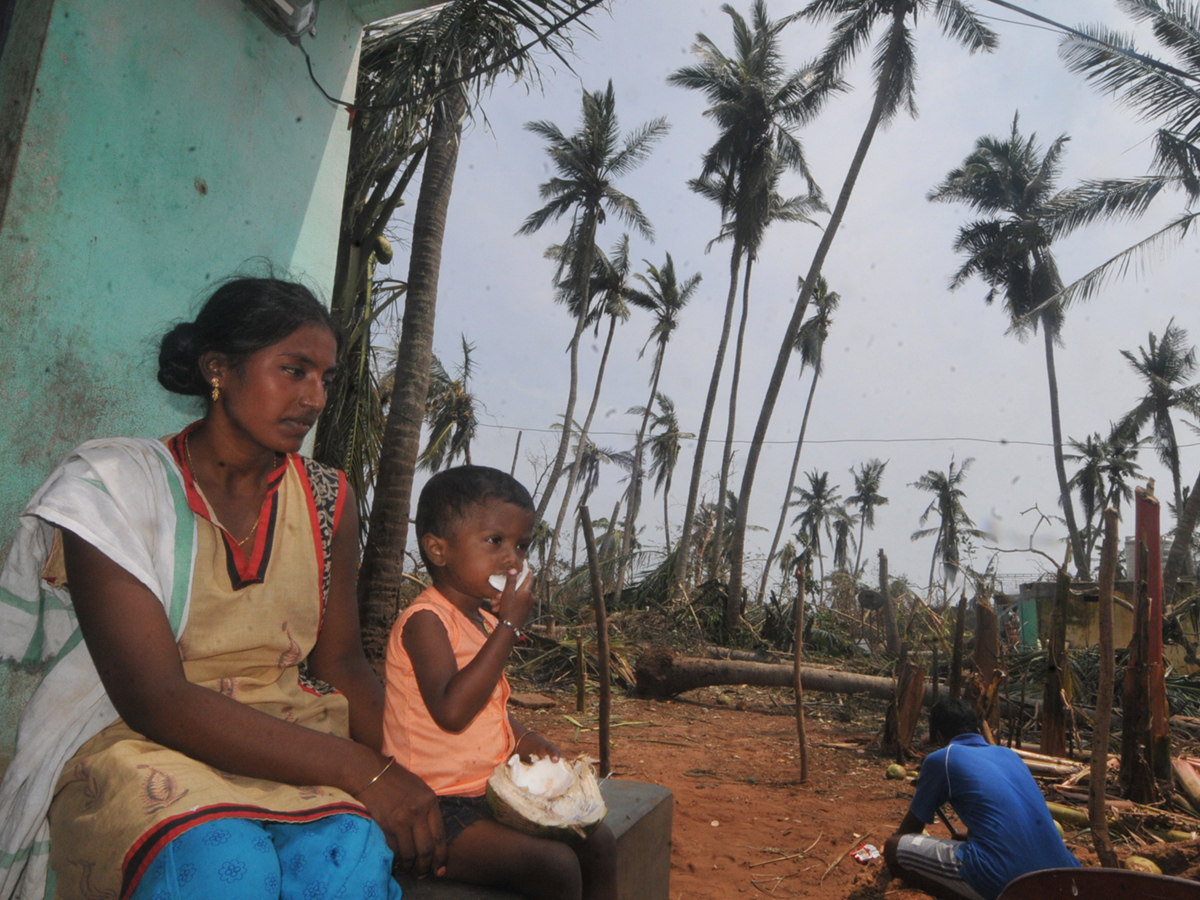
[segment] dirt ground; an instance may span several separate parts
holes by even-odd
[[[809,780],[799,784],[798,745],[790,692],[740,687],[694,691],[675,701],[651,701],[613,694],[611,758],[614,776],[662,784],[674,793],[670,899],[697,900],[759,895],[857,900],[923,900],[929,896],[890,877],[879,860],[861,864],[850,855],[863,842],[881,847],[905,813],[913,789],[907,782],[885,779],[888,761],[868,751],[822,746],[874,736],[883,707],[869,701],[817,701],[808,707]],[[554,740],[568,758],[583,752],[598,758],[597,699],[589,693],[587,713],[576,713],[574,693],[550,695],[557,705],[547,710],[516,709],[515,717]],[[1096,864],[1089,837],[1070,838],[1067,843],[1085,864]],[[940,824],[929,832],[947,836]]]

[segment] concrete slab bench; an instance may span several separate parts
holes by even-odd
[[[610,779],[600,786],[609,811],[604,822],[613,830],[617,842],[618,886],[619,900],[669,900],[669,881],[673,796],[666,787],[645,783]],[[508,891],[436,879],[399,878],[405,900],[524,900],[523,896]]]

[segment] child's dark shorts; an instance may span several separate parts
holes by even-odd
[[[467,827],[481,820],[493,820],[494,817],[488,805],[486,796],[469,797],[463,796],[441,796],[438,801],[443,821],[446,842],[449,846]]]

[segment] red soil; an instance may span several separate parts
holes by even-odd
[[[874,900],[924,900],[929,896],[889,876],[880,859],[860,865],[850,854],[864,841],[881,848],[904,814],[913,790],[908,783],[884,778],[889,761],[870,751],[821,746],[830,743],[850,743],[872,736],[879,726],[881,707],[816,703],[808,717],[809,780],[800,785],[796,725],[790,713],[790,692],[731,688],[696,691],[674,702],[613,697],[611,757],[614,776],[662,784],[674,793],[670,900],[696,900],[757,895]],[[553,710],[514,710],[516,718],[555,741],[568,759],[582,753],[598,758],[597,699],[590,693],[587,713],[575,713],[574,695],[558,694]],[[1085,863],[1096,864],[1089,837],[1071,840],[1067,843]],[[947,836],[940,824],[929,832]]]

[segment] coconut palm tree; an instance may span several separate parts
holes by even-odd
[[[977,275],[989,286],[984,303],[1001,299],[1009,322],[1008,332],[1023,341],[1041,328],[1049,394],[1055,470],[1059,487],[1059,499],[1078,576],[1087,577],[1088,561],[1076,519],[1065,467],[1054,349],[1060,343],[1064,315],[1062,305],[1052,300],[1063,287],[1051,246],[1055,236],[1064,230],[1054,230],[1055,208],[1063,203],[1063,196],[1055,190],[1067,136],[1060,136],[1043,152],[1034,135],[1023,137],[1019,130],[1019,115],[1014,116],[1008,138],[979,137],[971,154],[927,195],[931,201],[962,202],[981,217],[959,229],[953,248],[966,258],[950,282],[953,291]]]
[[[442,245],[463,126],[474,98],[501,74],[537,77],[531,49],[539,44],[559,55],[563,39],[558,32],[596,4],[577,0],[454,0],[426,12],[416,29],[385,22],[373,32],[379,39],[369,49],[364,39],[363,57],[394,55],[392,66],[368,64],[372,72],[387,68],[388,89],[402,100],[391,109],[387,107],[356,119],[416,116],[428,120],[423,169],[413,220],[405,306],[389,408],[382,441],[366,544],[359,573],[360,618],[367,633],[384,635],[397,612],[404,565],[412,487],[431,371],[433,334]],[[368,193],[372,210],[395,190],[381,175]],[[373,239],[387,223],[377,217],[366,232]],[[414,166],[411,158],[404,164],[406,175]]]
[[[1118,5],[1137,22],[1145,24],[1169,59],[1165,62],[1137,48],[1133,37],[1101,26],[1082,24],[1060,43],[1059,52],[1070,70],[1082,75],[1102,92],[1113,94],[1145,120],[1160,123],[1154,135],[1154,174],[1141,177],[1087,182],[1062,222],[1068,226],[1115,214],[1138,215],[1165,187],[1183,191],[1188,208],[1163,228],[1107,260],[1061,291],[1060,302],[1091,299],[1112,277],[1120,277],[1134,265],[1153,261],[1167,245],[1184,238],[1200,211],[1190,209],[1200,196],[1200,96],[1195,87],[1200,74],[1200,4],[1192,0],[1118,0]]]
[[[689,183],[696,190],[717,200],[726,236],[731,240],[730,275],[725,312],[694,458],[677,563],[676,583],[686,583],[690,564],[690,532],[699,493],[705,451],[731,327],[742,257],[758,242],[770,219],[764,214],[777,194],[772,183],[783,170],[797,171],[809,180],[810,196],[816,193],[800,144],[791,129],[812,119],[829,93],[829,84],[814,79],[803,69],[788,73],[783,60],[780,33],[795,17],[771,21],[764,0],[754,0],[750,24],[728,4],[722,7],[732,23],[734,52],[728,56],[704,33],[697,34],[692,50],[698,61],[671,74],[667,82],[703,93],[710,103],[704,114],[719,126],[718,139],[703,156],[700,176]],[[741,599],[731,594],[729,610],[735,610]],[[718,550],[724,540],[713,542]]]
[[[723,492],[727,489],[730,475],[745,335],[748,321],[750,282],[754,264],[767,227],[777,221],[805,222],[816,225],[810,213],[827,208],[817,193],[785,199],[778,192],[776,187],[782,168],[777,162],[764,189],[766,196],[738,220],[727,222],[715,242],[729,239],[739,228],[745,232],[745,269],[742,283],[741,306],[730,385],[726,432],[719,479],[719,490]],[[715,546],[721,543],[726,525],[722,510],[718,510]],[[714,556],[710,561],[710,577],[716,577],[717,562]],[[694,187],[699,193],[706,193],[702,187]]]
[[[718,503],[716,499],[708,500],[702,498],[694,515],[691,530],[698,554],[702,555],[709,553],[709,546],[715,535],[715,526],[718,515]],[[727,515],[736,504],[736,498],[730,490],[724,498]],[[725,536],[725,544],[720,550],[722,561],[728,561],[729,539],[731,533],[727,532]],[[693,586],[703,581],[703,573],[699,567],[695,567],[691,574]],[[681,549],[681,545],[677,544],[677,552]]]
[[[851,469],[855,485],[855,493],[847,497],[847,503],[857,507],[860,528],[854,567],[855,578],[861,571],[861,554],[865,529],[875,527],[875,508],[889,503],[889,498],[882,496],[879,492],[884,472],[888,463],[874,458],[859,465],[857,473]]]
[[[581,438],[582,447],[577,446],[576,458],[580,460],[580,496],[576,508],[581,509],[586,506],[592,493],[598,485],[603,465],[616,464],[622,468],[628,468],[628,454],[624,451],[615,451],[609,448],[601,447],[589,440]],[[576,515],[572,545],[571,571],[575,570],[577,562],[579,527],[579,517]],[[609,524],[605,520],[605,528]]]
[[[836,572],[846,572],[849,562],[849,557],[852,550],[857,551],[858,546],[854,536],[854,529],[859,521],[859,515],[850,511],[845,505],[838,505],[830,512],[831,527],[834,543],[832,560]]]
[[[587,439],[597,409],[609,355],[617,325],[628,320],[631,312],[626,301],[630,288],[630,270],[629,237],[626,232],[612,250],[609,257],[597,248],[595,252],[595,266],[589,289],[587,323],[593,325],[598,336],[601,321],[607,318],[608,326],[604,347],[598,367],[592,398],[576,444],[577,450],[568,478],[565,491],[551,539],[550,558],[554,559],[565,518],[578,478],[583,459],[582,452],[588,445]],[[571,307],[578,296],[569,282],[560,282],[559,289],[560,298]],[[577,316],[580,310],[572,309],[573,314]],[[599,298],[599,303],[592,303],[595,297]]]
[[[793,525],[799,525],[797,536],[803,546],[817,559],[820,574],[819,587],[823,597],[824,581],[824,558],[821,539],[822,532],[833,541],[832,523],[837,509],[842,499],[837,485],[829,486],[829,473],[815,470],[806,474],[808,487],[796,487],[792,489],[796,499],[789,505],[803,508],[793,520]]]
[[[1195,531],[1200,520],[1200,473],[1187,493],[1182,509],[1176,508],[1177,521],[1172,546],[1163,567],[1163,592],[1164,602],[1168,607],[1175,602],[1177,581],[1189,564]],[[1189,427],[1200,436],[1200,428],[1189,422]]]
[[[638,167],[669,128],[664,117],[655,118],[621,138],[611,79],[604,91],[583,92],[580,128],[569,137],[550,121],[528,122],[526,128],[543,138],[557,174],[538,188],[545,205],[529,215],[517,233],[530,234],[571,212],[573,221],[564,246],[564,259],[569,261],[568,277],[580,298],[586,298],[593,268],[596,232],[610,212],[650,240],[653,236],[653,228],[635,199],[617,189],[615,180]],[[573,423],[578,384],[578,353],[580,338],[587,325],[587,300],[580,303],[570,344],[570,379],[564,422]],[[543,516],[558,483],[570,444],[571,428],[565,427],[536,511],[538,518]]]
[[[646,291],[630,291],[629,298],[631,303],[654,314],[655,319],[642,353],[652,341],[655,345],[655,353],[650,382],[650,395],[646,406],[636,408],[629,413],[640,413],[642,417],[634,448],[629,497],[627,505],[621,558],[627,558],[635,530],[641,496],[643,446],[654,400],[658,393],[658,387],[666,348],[679,322],[679,314],[695,293],[701,281],[701,274],[697,273],[679,282],[672,256],[668,253],[661,269],[646,261],[647,273],[634,276],[646,286]],[[624,581],[624,565],[617,572],[616,593],[620,597]]]
[[[472,464],[470,446],[477,428],[476,399],[470,390],[469,384],[473,370],[471,354],[475,347],[462,336],[462,362],[457,368],[455,378],[449,375],[436,355],[432,359],[432,373],[429,393],[426,404],[429,433],[426,448],[418,458],[418,467],[434,471],[453,464],[455,459],[461,457],[467,466]]]
[[[791,583],[795,580],[798,566],[801,560],[797,553],[797,548],[794,540],[788,540],[779,551],[777,555],[777,566],[781,575],[781,581],[778,602],[782,605],[786,600]]]
[[[873,50],[875,91],[871,110],[836,201],[814,255],[780,345],[745,461],[738,499],[731,555],[730,593],[740,592],[749,506],[761,452],[798,333],[812,295],[878,127],[891,121],[902,107],[915,115],[916,63],[914,29],[920,16],[936,23],[942,33],[974,52],[994,49],[998,39],[964,0],[812,0],[800,14],[812,20],[835,19],[832,35],[814,70],[818,83],[827,87],[839,84],[848,65],[871,41],[872,35],[882,23],[885,27]]]
[[[1107,491],[1103,476],[1103,437],[1096,431],[1082,442],[1070,438],[1068,442],[1074,452],[1064,454],[1066,460],[1081,461],[1081,465],[1070,478],[1068,486],[1078,494],[1083,521],[1081,532],[1089,572],[1098,530],[1095,517],[1104,510]]]
[[[1187,330],[1175,325],[1172,318],[1160,339],[1151,332],[1148,336],[1148,348],[1138,347],[1137,355],[1127,349],[1120,352],[1146,385],[1146,393],[1118,424],[1116,429],[1134,441],[1146,426],[1150,426],[1151,440],[1163,464],[1168,467],[1172,475],[1175,506],[1177,513],[1183,509],[1179,449],[1171,413],[1176,410],[1200,417],[1200,384],[1185,384],[1195,376],[1197,366],[1196,349],[1188,344]]]
[[[658,412],[653,413],[650,423],[650,437],[648,445],[651,453],[651,464],[647,473],[655,479],[655,493],[662,492],[664,519],[665,554],[669,556],[671,552],[669,517],[669,494],[675,468],[678,462],[682,441],[694,438],[694,434],[681,431],[673,400],[659,391],[656,395]]]
[[[806,368],[811,368],[813,373],[797,440],[796,447],[773,540],[764,565],[758,593],[758,602],[762,603],[765,596],[771,563],[782,536],[795,483],[807,428],[817,385],[823,371],[823,347],[832,323],[831,315],[840,301],[840,294],[830,291],[823,276],[819,276],[819,282],[813,294],[815,307],[814,314],[800,327],[794,349],[801,355],[801,377]]]
[[[1075,452],[1065,454],[1067,459],[1082,463],[1069,480],[1069,486],[1077,492],[1085,519],[1082,535],[1085,542],[1085,554],[1090,566],[1096,543],[1101,533],[1099,518],[1105,508],[1111,507],[1119,510],[1121,502],[1133,500],[1133,489],[1127,481],[1140,475],[1140,467],[1136,461],[1138,451],[1143,441],[1131,441],[1128,435],[1114,425],[1106,438],[1096,431],[1082,442],[1070,438],[1068,442]]]
[[[967,458],[956,469],[953,457],[947,471],[929,470],[909,486],[935,495],[919,519],[919,524],[924,525],[934,513],[938,518],[938,527],[915,530],[910,539],[916,541],[936,534],[931,563],[928,592],[932,596],[934,574],[939,557],[943,566],[943,594],[948,582],[954,583],[961,568],[960,551],[965,538],[989,537],[987,533],[977,528],[961,504],[966,493],[961,487],[966,472],[974,462],[974,458]]]

